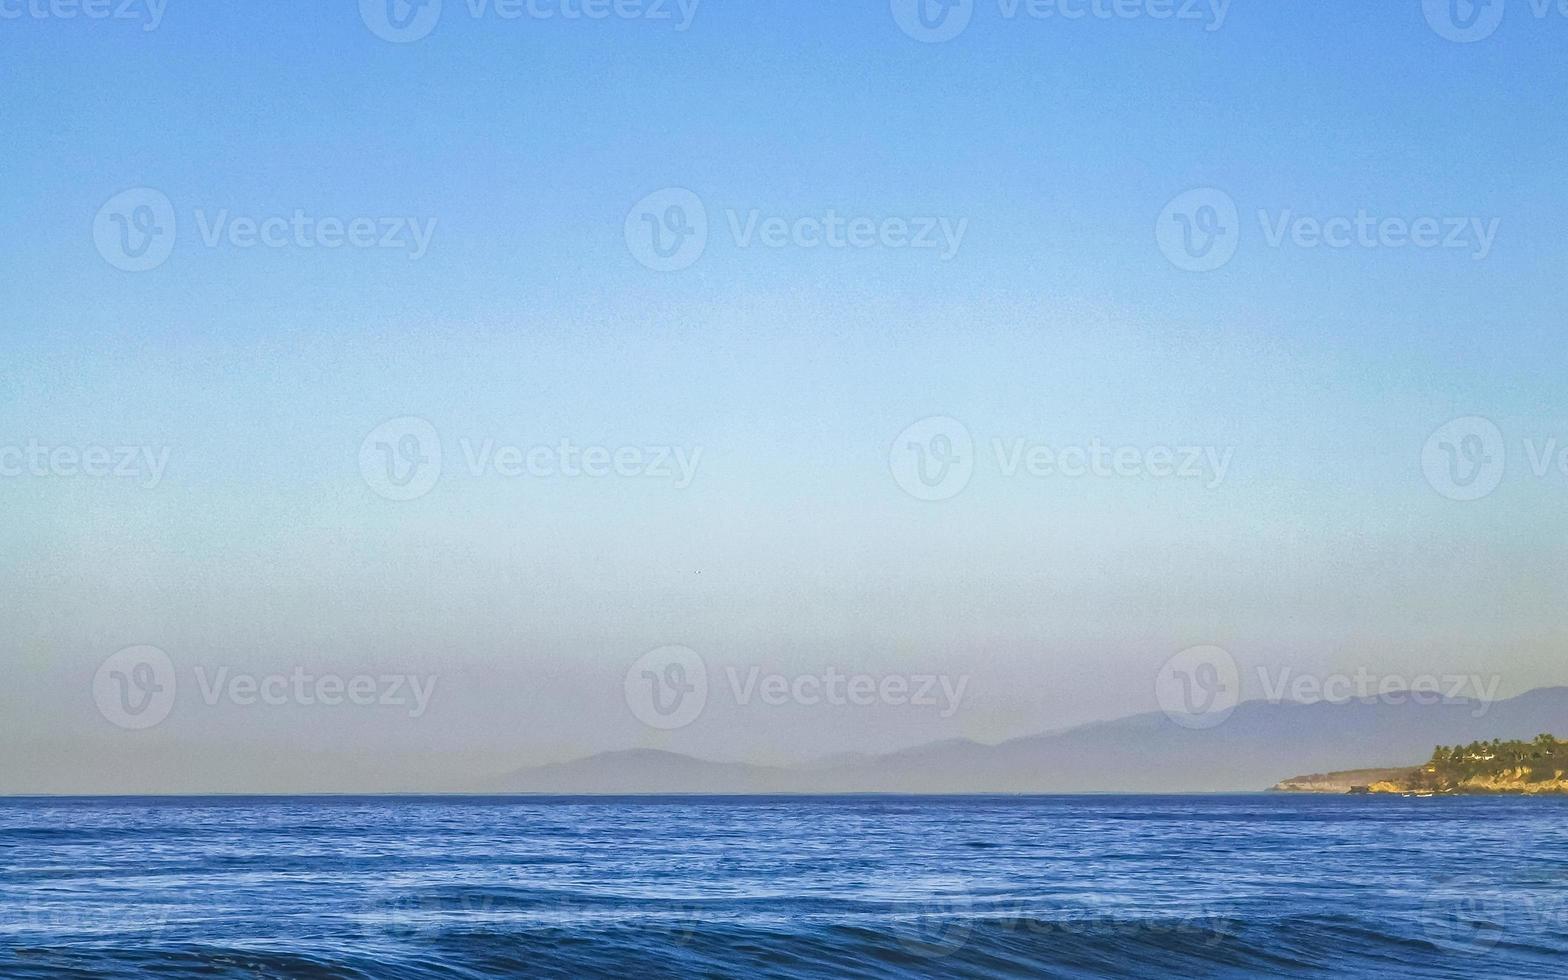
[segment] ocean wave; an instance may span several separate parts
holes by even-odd
[[[701,919],[678,928],[632,919],[546,923],[449,922],[400,940],[302,943],[288,948],[199,944],[0,946],[0,972],[11,978],[146,976],[381,978],[386,980],[512,976],[550,977],[740,975],[785,978],[822,977],[1144,977],[1152,975],[1239,977],[1274,975],[1530,976],[1530,970],[1548,970],[1550,949],[1515,962],[1495,955],[1465,958],[1421,936],[1351,916],[1300,916],[1261,921],[1226,920],[1217,931],[1163,917],[928,917],[915,921],[894,918],[764,925]]]

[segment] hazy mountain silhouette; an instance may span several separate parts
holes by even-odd
[[[1530,738],[1544,731],[1568,736],[1568,688],[1544,688],[1493,704],[1457,699],[1434,704],[1361,702],[1299,704],[1256,701],[1242,703],[1225,722],[1211,729],[1187,729],[1156,712],[988,745],[964,740],[940,742],[880,756],[846,755],[790,768],[715,762],[667,752],[644,750],[604,753],[573,762],[516,771],[483,788],[487,791],[572,794],[657,793],[960,793],[1213,792],[1262,790],[1295,773],[1416,764],[1428,758],[1434,746],[1494,738]]]

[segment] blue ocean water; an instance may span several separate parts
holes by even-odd
[[[1568,800],[1246,796],[1242,797],[579,799],[420,798],[0,800],[0,975],[9,977],[132,976],[280,977],[705,976],[848,977],[978,976],[1556,976],[1568,966]]]

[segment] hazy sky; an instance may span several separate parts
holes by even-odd
[[[911,37],[886,4],[716,0],[603,19],[473,14],[479,0],[448,0],[429,36],[394,44],[375,35],[376,2],[198,3],[173,0],[136,20],[56,17],[45,0],[0,0],[0,76],[8,81],[0,175],[5,324],[0,339],[0,660],[18,680],[0,687],[5,732],[46,742],[168,740],[487,745],[516,766],[633,745],[770,761],[963,736],[990,740],[1156,708],[1155,674],[1177,650],[1213,643],[1252,670],[1495,673],[1505,694],[1564,682],[1568,474],[1532,458],[1568,445],[1564,383],[1566,18],[1511,0],[1496,32],[1468,44],[1446,39],[1420,3],[1196,5],[1191,19],[1067,0],[1048,17],[981,0],[951,40]],[[206,705],[193,669],[436,676],[429,712]],[[783,673],[966,676],[962,709],[735,704],[726,667]],[[181,687],[170,718],[151,732],[123,732],[94,707],[94,674],[112,653],[142,644],[167,652]],[[670,732],[640,724],[622,687],[634,660],[675,644],[707,662],[710,711]],[[901,487],[899,453],[958,431],[972,439],[968,484],[923,500]],[[374,439],[378,425],[407,417],[427,423],[442,451],[440,478],[413,498],[373,475],[383,451],[402,457],[407,425]],[[1506,453],[1500,485],[1475,501],[1422,470],[1435,451],[1494,461]],[[1098,448],[1125,449],[1126,474],[1031,472],[1030,451]],[[1181,267],[1182,194],[1192,228],[1240,231],[1233,256],[1211,272]],[[638,228],[684,229],[706,211],[706,247],[663,272]],[[135,476],[95,476],[31,449],[105,450]],[[378,247],[334,246],[322,222],[372,221]],[[125,271],[151,228],[173,249],[149,271]],[[610,476],[562,475],[574,452],[602,448]],[[815,245],[850,226],[876,229],[870,248]],[[1494,424],[1501,442],[1471,424],[1428,444],[1441,425],[1473,415]],[[244,222],[271,219],[275,245],[248,245]],[[1421,220],[1440,230],[1433,248],[1408,241]],[[1347,236],[1321,245],[1301,218]],[[761,225],[785,219],[777,248]]]

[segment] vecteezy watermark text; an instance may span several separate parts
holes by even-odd
[[[570,438],[528,445],[462,437],[457,442],[470,477],[479,478],[491,475],[505,479],[585,479],[630,478],[666,481],[679,491],[690,487],[696,478],[703,458],[703,448],[649,444],[613,446],[581,444]],[[390,420],[372,430],[361,443],[359,462],[362,477],[370,488],[387,499],[405,501],[423,497],[434,489],[442,477],[444,454],[441,436],[430,422],[414,416]]]
[[[167,8],[168,0],[0,0],[0,21],[28,19],[33,20],[76,20],[103,21],[107,20],[141,22],[143,32],[156,31],[162,22]]]
[[[14,942],[18,937],[32,934],[42,941],[55,942],[91,937],[135,937],[145,941],[164,932],[169,924],[170,912],[168,908],[150,904],[118,903],[111,905],[84,899],[77,905],[61,897],[45,893],[33,897],[9,896],[5,903],[0,903],[0,932]]]
[[[145,489],[157,488],[162,479],[172,452],[169,446],[47,446],[34,439],[23,445],[0,445],[0,478],[75,478],[136,480]]]
[[[1352,216],[1318,217],[1298,214],[1289,208],[1272,213],[1259,209],[1257,216],[1267,245],[1279,249],[1287,242],[1296,247],[1306,249],[1322,247],[1333,249],[1394,249],[1401,248],[1462,250],[1476,261],[1484,260],[1491,253],[1501,219],[1470,216],[1375,217],[1362,208]]]
[[[474,22],[493,18],[498,21],[572,22],[617,20],[646,22],[658,25],[672,25],[676,32],[689,31],[702,0],[462,0],[467,14]],[[360,0],[360,13],[365,26],[377,37],[392,43],[411,43],[429,36],[439,23],[446,3],[441,0]]]
[[[410,719],[424,717],[434,693],[437,679],[434,675],[390,674],[315,674],[298,665],[289,673],[258,674],[231,671],[230,667],[220,667],[212,671],[198,664],[194,670],[203,703],[211,707],[223,701],[241,707],[294,705],[336,707],[340,705],[407,707]]]
[[[491,438],[477,442],[463,437],[460,445],[471,476],[479,477],[491,472],[503,478],[523,478],[584,477],[598,479],[610,476],[670,480],[676,489],[686,489],[694,480],[701,462],[702,449],[673,446],[580,446],[568,438],[549,445],[498,445]]]
[[[437,218],[393,217],[318,217],[296,208],[291,214],[257,217],[232,215],[227,208],[212,212],[197,208],[195,217],[203,244],[210,249],[225,244],[237,249],[264,248],[382,249],[408,252],[410,259],[417,260],[426,255],[437,224]]]
[[[366,936],[429,937],[450,932],[454,926],[469,929],[491,926],[510,929],[527,928],[529,935],[547,941],[576,935],[583,922],[603,913],[603,906],[589,897],[563,894],[553,900],[532,902],[526,911],[492,892],[412,890],[384,885],[366,895],[362,906],[349,917],[359,922]],[[615,915],[617,924],[636,928],[645,936],[657,931],[674,944],[687,944],[698,934],[705,917],[700,903],[650,898],[638,902],[636,910],[621,910]]]
[[[1217,489],[1223,482],[1235,452],[1234,447],[1194,446],[1108,446],[1094,437],[1084,445],[1056,447],[1019,438],[1006,443],[999,439],[992,439],[992,448],[1001,476],[1010,477],[1020,474],[1036,478],[1064,477],[1071,479],[1093,477],[1202,479],[1206,489]]]
[[[1149,20],[1201,25],[1206,32],[1220,31],[1227,17],[1231,0],[995,0],[997,16],[1008,23],[1023,19],[1039,22],[1074,23],[1088,21],[1118,21]],[[982,4],[979,0],[890,0],[893,20],[908,36],[924,43],[938,43],[951,40],[963,33]]]
[[[969,219],[960,217],[908,215],[846,215],[831,206],[816,214],[766,214],[760,209],[724,209],[725,226],[736,249],[752,248],[843,251],[877,249],[934,253],[941,262],[957,256],[969,227]],[[681,188],[667,188],[648,195],[631,208],[624,223],[624,237],[630,253],[641,265],[658,272],[676,272],[694,265],[707,249],[710,233],[707,205],[694,192]]]
[[[1023,437],[1008,439],[992,438],[989,448],[997,472],[1002,478],[1063,479],[1106,478],[1196,480],[1209,490],[1217,489],[1225,480],[1235,453],[1235,447],[1187,445],[1112,445],[1094,437],[1081,444],[1055,444]],[[910,425],[895,438],[889,453],[892,474],[900,487],[917,499],[933,501],[954,497],[969,484],[976,466],[975,444],[967,427],[953,417],[932,416]]]
[[[933,893],[923,900],[895,902],[886,912],[891,932],[908,951],[922,958],[937,959],[954,955],[968,944],[977,926],[989,931],[1002,930],[1039,936],[1097,936],[1108,940],[1143,935],[1168,939],[1184,934],[1184,940],[1212,946],[1221,942],[1237,931],[1238,923],[1217,910],[1205,908],[1166,908],[1158,914],[1138,914],[1110,902],[1061,905],[975,895],[966,881],[925,881],[924,886]]]
[[[787,705],[867,708],[877,706],[934,710],[940,718],[949,718],[960,709],[969,683],[968,675],[905,673],[870,674],[829,667],[823,670],[787,673],[766,670],[759,665],[729,666],[724,669],[729,696],[738,707],[747,707],[755,703],[775,708]],[[650,727],[667,731],[688,726],[699,718],[710,699],[709,671],[705,659],[688,647],[670,646],[649,651],[629,666],[624,679],[624,696],[634,716]]]
[[[1409,703],[1425,706],[1464,699],[1472,704],[1472,717],[1481,718],[1487,713],[1500,688],[1501,677],[1497,675],[1424,673],[1411,676],[1374,673],[1360,666],[1354,672],[1317,675],[1296,672],[1291,667],[1280,667],[1272,671],[1258,666],[1256,673],[1265,701],[1271,704],[1294,703],[1302,704],[1359,702],[1398,705]]]

